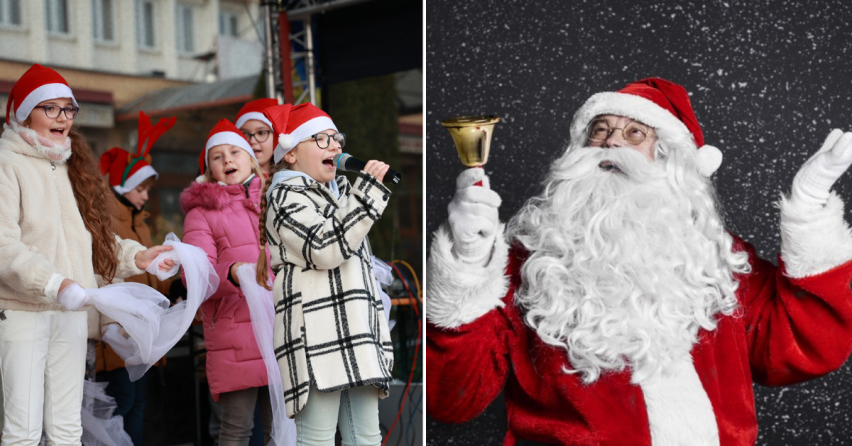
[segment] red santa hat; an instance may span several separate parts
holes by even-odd
[[[236,116],[235,126],[240,129],[248,120],[257,120],[262,122],[272,128],[272,124],[263,114],[264,110],[270,107],[278,105],[277,99],[265,98],[250,101],[241,108]]]
[[[700,172],[706,176],[712,175],[722,163],[722,154],[716,147],[704,144],[703,133],[692,108],[687,91],[681,85],[659,78],[648,78],[629,84],[617,92],[604,92],[593,95],[577,112],[571,125],[571,144],[580,146],[586,145],[588,138],[587,128],[595,117],[608,114],[623,116],[639,121],[654,128],[659,139],[676,149],[695,150],[695,160]]]
[[[272,122],[274,132],[278,135],[277,144],[273,153],[274,160],[276,164],[291,150],[301,142],[309,138],[316,133],[331,129],[338,131],[329,115],[310,103],[305,103],[295,106],[286,104],[269,108],[264,111],[264,115]]]
[[[12,123],[12,112],[14,112],[14,119],[21,124],[26,120],[34,108],[43,101],[60,98],[70,98],[75,106],[79,107],[67,82],[60,74],[53,70],[38,64],[33,64],[18,80],[14,85],[9,95],[6,110],[6,121]],[[11,109],[14,103],[14,110]]]
[[[210,149],[219,145],[228,144],[241,148],[247,152],[256,160],[256,157],[248,141],[239,129],[227,119],[221,119],[209,133],[205,149],[201,154],[199,160],[199,165],[202,176],[206,170],[207,160],[207,156]]]
[[[150,150],[161,135],[174,126],[177,117],[161,118],[156,125],[151,125],[150,117],[140,110],[136,155],[132,154],[118,147],[114,147],[103,154],[100,158],[100,169],[102,174],[109,174],[109,181],[114,190],[120,194],[124,194],[134,189],[150,177],[158,178],[158,174],[151,164]]]

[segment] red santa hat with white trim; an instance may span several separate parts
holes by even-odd
[[[201,153],[199,160],[199,165],[202,175],[197,178],[197,182],[203,182],[204,173],[207,166],[207,156],[210,150],[214,147],[225,144],[233,145],[242,149],[249,153],[252,158],[256,160],[256,157],[248,141],[243,133],[232,123],[227,119],[221,119],[210,132],[205,146],[205,150]]]
[[[6,121],[11,124],[13,118],[19,123],[23,123],[37,105],[43,101],[60,98],[70,98],[75,106],[79,106],[66,80],[56,71],[38,64],[33,64],[18,80],[14,85],[9,95],[6,110]]]
[[[153,127],[148,115],[140,110],[136,155],[132,154],[118,147],[114,147],[101,155],[99,164],[102,175],[109,174],[109,182],[113,189],[120,194],[130,192],[150,177],[158,178],[158,174],[151,164],[150,150],[161,135],[174,126],[177,117],[161,118]]]
[[[571,127],[571,144],[575,146],[586,146],[588,138],[588,126],[597,116],[610,114],[628,117],[654,128],[659,139],[675,150],[683,150],[692,151],[700,174],[708,177],[716,171],[722,162],[722,154],[718,148],[705,144],[702,130],[695,115],[686,89],[680,85],[661,78],[648,78],[629,84],[617,92],[604,92],[595,94],[576,112]]]
[[[248,120],[257,120],[262,122],[272,128],[272,123],[263,114],[264,110],[270,107],[278,105],[278,101],[276,99],[266,98],[261,98],[248,102],[241,108],[236,116],[235,126],[240,129]]]
[[[287,104],[267,108],[263,114],[272,122],[274,131],[278,135],[277,144],[273,153],[275,165],[291,150],[301,142],[309,138],[316,133],[331,129],[338,131],[329,115],[310,103],[305,103],[295,106]]]

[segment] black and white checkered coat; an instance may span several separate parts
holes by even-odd
[[[271,265],[276,274],[274,293],[276,308],[274,344],[283,383],[288,417],[294,417],[306,404],[310,385],[327,392],[371,384],[383,390],[379,395],[386,398],[392,371],[393,353],[390,335],[375,281],[365,239],[369,230],[385,208],[391,192],[373,177],[362,172],[352,186],[343,175],[337,178],[341,198],[336,199],[327,188],[307,177],[294,177],[275,185],[270,191],[266,220],[269,247],[272,257]]]

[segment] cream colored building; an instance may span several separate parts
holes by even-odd
[[[213,53],[220,44],[247,43],[259,50],[262,30],[259,1],[191,0],[0,0],[0,59],[135,76],[150,76],[193,82],[217,80],[215,71],[208,68],[209,63],[197,57]],[[261,54],[256,57],[259,64]]]

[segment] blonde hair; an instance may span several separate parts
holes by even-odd
[[[251,156],[251,163],[252,167],[251,171],[263,181],[264,177],[264,173],[256,158],[253,156]],[[205,164],[204,180],[208,182],[217,182],[213,175],[209,166],[209,160]],[[263,183],[261,185],[263,188]]]

